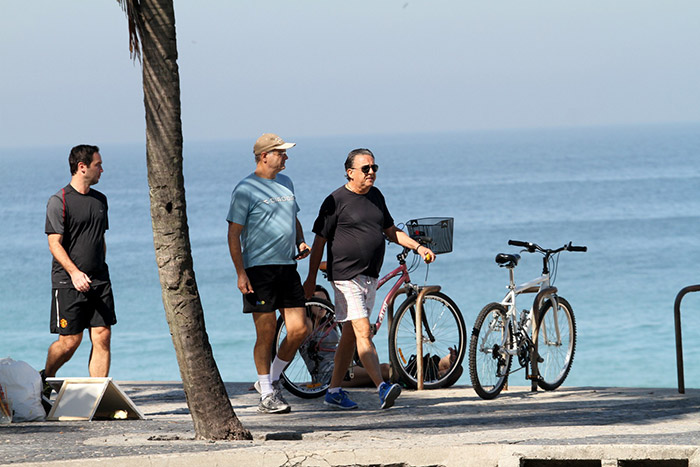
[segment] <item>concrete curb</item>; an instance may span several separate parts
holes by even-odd
[[[56,461],[49,463],[53,467],[132,467],[190,467],[194,465],[221,466],[248,466],[267,467],[290,466],[306,467],[317,466],[404,466],[520,467],[524,461],[540,460],[540,465],[546,465],[546,460],[569,461],[593,460],[600,461],[602,466],[619,466],[621,461],[666,461],[670,460],[687,461],[689,466],[700,465],[700,449],[695,446],[662,447],[653,445],[555,446],[531,446],[523,447],[504,445],[485,445],[481,446],[443,446],[409,447],[377,450],[373,448],[325,450],[304,449],[300,446],[290,446],[286,449],[272,448],[239,448],[213,452],[135,456],[110,458]],[[34,467],[47,466],[46,462],[36,463],[22,463],[21,467]]]

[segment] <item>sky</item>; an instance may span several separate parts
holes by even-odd
[[[194,141],[254,138],[269,130],[289,138],[342,135],[453,132],[496,129],[700,122],[700,3],[696,0],[500,0],[356,0],[351,2],[260,0],[175,0],[184,139]],[[145,128],[140,65],[130,60],[126,19],[116,0],[36,0],[21,2],[0,0],[0,147],[144,142]]]

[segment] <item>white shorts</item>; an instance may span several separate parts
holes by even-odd
[[[349,321],[364,318],[369,318],[375,301],[376,293],[376,288],[378,279],[363,275],[359,275],[351,280],[332,281],[332,285],[335,293],[335,311],[336,321],[341,322]]]

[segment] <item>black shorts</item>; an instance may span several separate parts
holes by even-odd
[[[304,292],[297,269],[296,264],[291,265],[272,265],[256,266],[245,270],[255,293],[243,295],[243,313],[262,312],[273,312],[281,308],[295,308],[304,307],[306,302]]]
[[[84,329],[92,327],[108,327],[117,323],[111,284],[107,283],[92,285],[88,292],[82,293],[73,288],[53,288],[52,293],[52,299],[50,327],[51,333],[66,335],[81,334]]]

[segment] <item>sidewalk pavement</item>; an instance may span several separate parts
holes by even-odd
[[[266,415],[256,413],[258,396],[247,383],[226,383],[236,415],[253,435],[254,441],[194,441],[194,430],[180,382],[117,382],[147,418],[143,420],[32,422],[0,425],[0,465],[17,464],[27,467],[40,465],[80,467],[85,466],[188,466],[198,465],[273,466],[461,466],[495,467],[583,465],[610,466],[700,466],[700,390],[692,389],[681,395],[674,389],[608,388],[561,388],[552,392],[530,392],[528,387],[512,387],[494,400],[482,401],[469,386],[420,391],[404,390],[393,408],[380,411],[375,389],[350,389],[360,410],[338,411],[324,406],[321,399],[304,400],[285,394],[293,409],[290,414]]]

